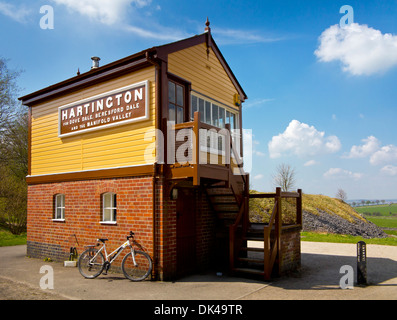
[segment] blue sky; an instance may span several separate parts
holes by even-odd
[[[21,96],[74,76],[79,68],[81,72],[89,71],[91,64],[90,56],[101,56],[101,66],[147,48],[202,33],[208,15],[214,38],[249,98],[244,105],[243,126],[253,132],[253,168],[251,174],[252,188],[263,191],[273,191],[272,176],[280,163],[291,164],[297,171],[297,186],[307,193],[334,196],[340,187],[346,191],[349,199],[382,199],[397,198],[397,135],[395,127],[397,114],[397,1],[233,1],[82,0],[0,0],[0,56],[9,59],[9,68],[24,70],[19,79]],[[40,20],[46,15],[39,10],[44,5],[52,6],[54,14],[54,29],[41,29]],[[344,5],[350,5],[353,10],[353,20],[340,27],[340,19],[346,15],[339,10]]]

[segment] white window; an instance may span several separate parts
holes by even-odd
[[[199,97],[192,95],[191,98],[191,120],[195,119],[194,118],[194,112],[199,111],[201,116],[201,122],[209,124],[219,128],[225,128],[225,124],[230,124],[230,129],[233,130],[238,128],[237,117],[237,113],[227,110],[223,107],[208,100],[205,100]]]
[[[110,192],[102,194],[102,199],[103,208],[102,217],[102,221],[100,222],[109,223],[116,223],[117,207],[117,198],[115,193]]]
[[[62,220],[62,222],[65,218],[65,195],[63,194],[58,194],[56,195],[55,196],[54,217],[54,220]]]

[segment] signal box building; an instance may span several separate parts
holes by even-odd
[[[255,229],[249,221],[249,176],[242,169],[243,150],[242,141],[242,103],[247,97],[211,35],[208,21],[203,34],[176,42],[148,49],[103,66],[98,66],[98,58],[93,58],[94,64],[90,71],[25,96],[19,99],[29,108],[29,147],[27,256],[63,261],[69,258],[70,248],[75,247],[80,252],[99,237],[109,238],[108,246],[114,249],[123,241],[130,230],[135,232],[137,240],[146,247],[154,262],[153,277],[157,279],[171,279],[210,268],[220,271],[243,271],[248,268],[237,264],[249,260],[247,242],[249,235]],[[268,236],[265,240],[265,257],[259,259],[271,265],[269,271],[261,269],[256,272],[268,278],[275,267],[280,271],[298,267],[300,262],[299,233],[299,218],[294,228],[284,229],[278,219],[268,228]],[[266,235],[266,225],[257,226],[263,240]]]

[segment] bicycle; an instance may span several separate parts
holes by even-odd
[[[122,270],[126,278],[130,279],[132,281],[142,281],[148,277],[152,270],[152,261],[149,255],[145,251],[145,250],[134,238],[134,233],[130,230],[130,234],[127,238],[127,241],[120,246],[108,255],[105,242],[109,240],[102,238],[97,240],[97,244],[86,246],[87,248],[80,256],[78,260],[78,267],[79,271],[83,277],[90,279],[98,277],[103,271],[105,275],[114,261],[121,253],[125,248],[130,247],[131,251],[125,255],[122,261]],[[102,245],[99,250],[94,247]],[[135,250],[136,246],[139,250]]]

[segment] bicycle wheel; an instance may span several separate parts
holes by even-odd
[[[136,265],[134,264],[133,257],[130,251],[123,259],[122,264],[122,270],[125,276],[129,279],[133,281],[142,281],[148,277],[152,270],[152,262],[150,257],[147,253],[140,251],[135,251],[135,259]]]
[[[80,256],[78,260],[78,267],[79,271],[83,277],[90,279],[96,278],[98,276],[103,272],[105,259],[101,251],[97,254],[98,250],[90,248],[83,252]]]

